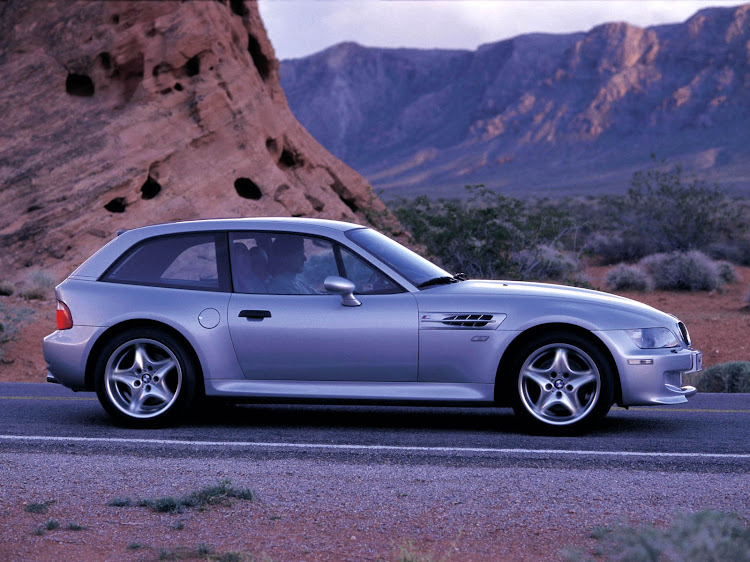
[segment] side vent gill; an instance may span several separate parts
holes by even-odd
[[[459,329],[463,328],[480,329],[496,329],[500,324],[506,318],[506,314],[492,313],[422,313],[420,316],[420,329]]]
[[[485,314],[481,315],[477,314],[462,314],[458,315],[448,316],[442,320],[442,324],[449,326],[472,327],[483,327],[493,320],[493,315]]]

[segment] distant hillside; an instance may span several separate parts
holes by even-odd
[[[293,113],[321,144],[365,176],[376,187],[386,188],[386,196],[422,193],[449,195],[466,183],[484,183],[510,193],[593,193],[625,190],[632,172],[649,164],[651,154],[684,164],[686,168],[731,190],[750,193],[750,4],[739,7],[704,9],[683,23],[642,29],[625,23],[607,23],[584,33],[562,35],[532,34],[482,46],[475,51],[461,51],[369,48],[345,42],[308,57],[281,62],[281,83]]]

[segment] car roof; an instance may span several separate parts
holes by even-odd
[[[362,225],[341,221],[313,218],[285,217],[253,217],[251,218],[240,218],[208,219],[156,224],[127,230],[120,232],[138,232],[150,237],[155,235],[184,232],[215,230],[272,229],[276,227],[284,227],[284,229],[297,226],[302,227],[322,227],[344,232],[348,230],[364,227]]]

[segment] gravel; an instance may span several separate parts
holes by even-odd
[[[115,560],[157,559],[171,555],[186,556],[207,544],[213,553],[237,552],[272,560],[346,560],[399,559],[405,554],[429,556],[432,560],[557,560],[564,546],[593,546],[588,533],[596,526],[621,522],[668,525],[677,513],[709,509],[735,512],[750,517],[750,479],[747,474],[665,472],[627,468],[594,469],[457,466],[399,463],[362,464],[327,460],[227,458],[164,458],[77,454],[15,453],[0,453],[0,559]],[[227,478],[238,488],[251,488],[257,495],[254,501],[238,500],[176,514],[155,513],[144,507],[113,507],[106,504],[114,498],[146,499],[183,496]],[[46,514],[26,513],[26,504],[54,500]],[[51,519],[59,520],[61,528],[35,535],[34,530]],[[69,523],[85,526],[84,531],[67,530]]]

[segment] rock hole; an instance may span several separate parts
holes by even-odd
[[[244,4],[243,0],[230,0],[230,5],[231,11],[235,14],[239,16],[243,16],[248,12]]]
[[[172,88],[167,88],[160,91],[161,96],[162,95],[166,95],[172,92]]]
[[[179,83],[177,83],[174,85],[174,89],[177,91],[181,91],[183,90],[183,86]]]
[[[200,63],[198,55],[195,55],[187,61],[184,67],[187,76],[190,77],[197,75],[200,71]]]
[[[30,213],[40,209],[43,207],[42,206],[37,204],[33,204],[29,206],[28,206],[26,210],[26,213]]]
[[[84,74],[77,74],[69,73],[66,80],[66,92],[71,96],[90,97],[94,95],[95,88],[93,82],[89,76]]]
[[[257,39],[252,34],[248,34],[248,49],[254,64],[260,75],[263,81],[267,80],[270,74],[270,63],[267,57],[263,53],[260,45]]]
[[[112,213],[124,213],[127,206],[126,198],[122,197],[118,197],[113,199],[104,206],[106,210]]]
[[[240,196],[246,199],[259,200],[262,196],[261,190],[250,178],[240,177],[235,180],[234,185],[235,189]]]
[[[354,197],[350,196],[349,192],[341,181],[329,170],[335,181],[330,186],[337,195],[338,195],[342,202],[350,208],[352,212],[356,214],[359,210],[358,206],[356,205]]]
[[[118,14],[116,14],[112,16],[111,20],[112,24],[116,24],[115,25],[119,24],[120,18]]]
[[[142,186],[140,190],[141,192],[141,198],[145,200],[153,199],[155,197],[160,193],[161,189],[161,185],[149,175],[146,181]]]
[[[284,168],[288,168],[299,167],[304,163],[297,153],[285,148],[282,152],[278,162],[280,167]]]
[[[112,62],[111,55],[107,52],[103,52],[99,54],[99,58],[103,68],[106,70],[110,70],[112,67]]]
[[[265,144],[268,151],[273,155],[277,154],[278,146],[276,140],[270,137],[266,139],[266,143]]]

